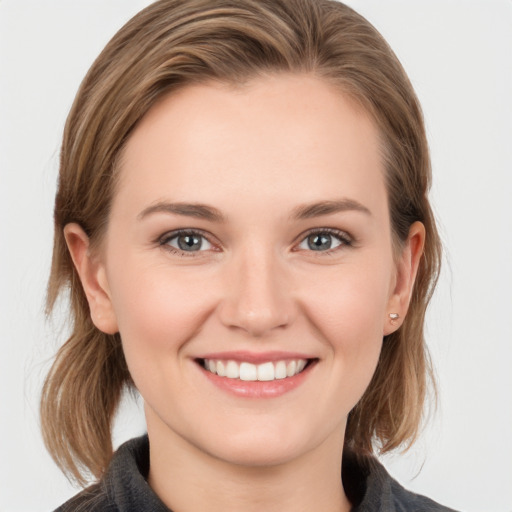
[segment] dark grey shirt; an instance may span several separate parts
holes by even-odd
[[[170,512],[149,486],[146,480],[149,470],[149,443],[147,435],[125,443],[117,450],[105,475],[100,482],[86,489],[60,507],[54,512]],[[407,491],[394,480],[377,460],[373,458],[361,460],[349,454],[344,456],[342,469],[345,492],[354,505],[353,512],[455,512],[442,506],[427,498]]]

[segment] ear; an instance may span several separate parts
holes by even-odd
[[[417,221],[411,225],[408,237],[404,244],[397,261],[396,276],[393,289],[388,303],[386,318],[384,322],[384,335],[390,334],[398,329],[407,313],[419,265],[423,251],[425,240],[425,228],[423,224]],[[398,319],[390,318],[389,314],[398,314]]]
[[[105,268],[99,256],[91,252],[89,239],[83,229],[76,222],[65,225],[64,232],[65,239],[75,267],[79,276],[81,283],[88,301],[92,321],[98,329],[107,334],[114,334],[118,332],[117,322],[112,303]]]

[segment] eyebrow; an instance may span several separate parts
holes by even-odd
[[[341,199],[337,200],[329,200],[311,203],[299,206],[292,211],[291,217],[297,220],[313,218],[320,216],[349,211],[357,211],[372,216],[371,211],[366,207],[357,201],[350,199]]]
[[[165,213],[191,217],[203,219],[216,222],[224,222],[225,218],[219,210],[213,207],[204,204],[196,203],[179,203],[159,202],[146,208],[140,213],[138,214],[137,219],[141,220],[154,213]]]
[[[192,217],[221,223],[226,221],[224,215],[216,208],[200,203],[181,203],[159,202],[144,209],[137,217],[138,220],[142,220],[148,216],[155,213],[164,213]],[[311,203],[298,206],[292,211],[291,218],[297,220],[308,219],[331,214],[348,211],[358,211],[371,216],[370,210],[357,201],[349,199],[341,199],[339,200],[329,200]]]

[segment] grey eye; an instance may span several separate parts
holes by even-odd
[[[322,233],[314,233],[309,235],[299,244],[299,248],[302,249],[316,251],[326,251],[337,247],[342,245],[342,241],[337,237],[331,234],[327,233]]]
[[[167,244],[175,248],[185,252],[194,252],[204,250],[208,250],[212,248],[211,244],[206,238],[199,234],[193,233],[184,233],[176,235],[168,240]]]

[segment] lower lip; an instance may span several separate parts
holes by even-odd
[[[216,374],[210,372],[199,365],[198,366],[202,372],[209,380],[212,383],[219,388],[238,397],[251,398],[272,398],[281,396],[295,389],[302,384],[309,375],[316,361],[312,361],[308,365],[302,372],[292,377],[270,381],[245,381],[238,379],[233,379],[225,377],[221,377]]]

